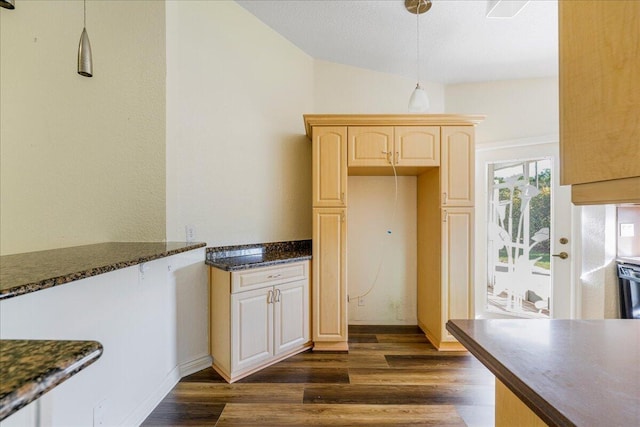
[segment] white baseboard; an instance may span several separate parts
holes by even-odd
[[[175,386],[179,382],[181,378],[211,366],[212,364],[212,359],[210,355],[205,355],[194,360],[187,362],[175,367],[166,377],[158,389],[154,392],[123,421],[122,425],[128,426],[141,425],[144,421]]]
[[[212,357],[208,354],[200,357],[191,361],[179,365],[179,373],[181,378],[187,376],[204,369],[212,366]]]
[[[122,425],[129,426],[140,426],[144,421],[180,380],[179,367],[175,367],[165,378],[159,387],[149,396],[123,421]]]

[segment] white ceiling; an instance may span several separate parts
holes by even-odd
[[[431,10],[420,16],[421,80],[447,84],[554,76],[558,75],[557,18],[557,0],[531,0],[520,13],[511,19],[486,18],[486,0],[434,0]],[[402,0],[237,0],[240,5],[301,49],[314,58],[414,78],[416,77],[416,16],[406,11]]]

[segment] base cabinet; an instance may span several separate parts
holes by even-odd
[[[228,272],[211,267],[210,343],[214,369],[228,381],[233,382],[287,357],[302,351],[310,346],[309,292],[308,261],[289,264],[284,267],[270,267],[234,272]]]

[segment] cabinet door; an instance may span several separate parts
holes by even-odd
[[[313,216],[313,229],[312,308],[312,333],[314,341],[347,342],[347,300],[346,265],[346,209],[314,209]]]
[[[640,177],[640,121],[638,117],[640,106],[640,1],[559,1],[559,48],[560,128],[560,174],[561,184],[576,184],[636,177]],[[639,180],[635,180],[635,195],[640,194]],[[595,186],[592,191],[599,192]],[[602,194],[609,191],[604,188]]]
[[[389,166],[393,150],[393,137],[394,127],[389,127],[376,126],[374,127],[348,127],[348,167],[361,166]]]
[[[471,308],[473,269],[473,231],[474,221],[473,208],[444,208],[442,212],[442,289],[441,294],[442,314],[441,335],[444,341],[455,341],[455,339],[445,328],[446,322],[451,319],[465,319],[472,318]]]
[[[440,126],[404,126],[404,127],[394,127],[394,157],[397,166],[438,166],[440,163]]]
[[[273,353],[273,287],[259,289],[233,294],[231,296],[231,369],[233,373],[253,367],[272,357]]]
[[[280,354],[301,346],[308,342],[310,338],[309,327],[309,284],[307,279],[281,285],[275,287],[275,302],[274,309],[275,315],[274,332],[275,346],[274,350],[276,355]]]
[[[339,207],[346,206],[347,167],[346,163],[347,153],[347,127],[314,127],[312,133],[312,194],[314,207]]]
[[[474,176],[475,162],[474,131],[473,126],[457,126],[455,127],[443,127],[442,132],[440,177],[441,181],[441,206],[474,206]]]

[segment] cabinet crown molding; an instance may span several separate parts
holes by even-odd
[[[486,116],[480,115],[429,114],[303,114],[307,138],[311,138],[311,128],[315,126],[417,126],[433,125],[454,126],[475,126],[484,120]]]

